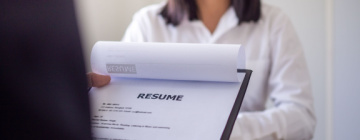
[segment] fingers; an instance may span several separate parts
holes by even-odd
[[[110,80],[111,80],[110,76],[106,75],[102,75],[90,72],[91,73],[87,73],[89,87],[101,87],[106,85],[109,84]]]

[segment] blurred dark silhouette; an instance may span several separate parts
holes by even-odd
[[[1,139],[51,139],[72,140],[70,139],[82,140],[91,138],[89,104],[87,92],[87,84],[82,52],[73,4],[73,0],[37,0],[33,1],[27,0],[0,0],[0,66],[0,97],[1,113],[0,117],[1,123]]]

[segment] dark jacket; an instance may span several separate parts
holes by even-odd
[[[74,139],[79,140],[90,139],[90,122],[89,103],[87,93],[86,77],[80,41],[72,0],[0,0],[0,80],[0,98],[1,112],[0,118],[1,122],[0,139],[56,139],[67,140]]]

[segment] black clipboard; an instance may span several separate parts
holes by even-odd
[[[229,140],[230,137],[232,132],[233,127],[239,112],[245,95],[250,79],[252,72],[252,70],[242,69],[237,69],[237,73],[245,73],[244,79],[243,79],[241,84],[237,95],[235,101],[228,118],[224,129],[220,138],[220,140]]]
[[[221,140],[229,140],[235,122],[238,114],[240,110],[240,108],[248,86],[252,72],[252,70],[242,69],[237,69],[237,72],[240,73],[245,73],[245,75],[243,81],[241,85],[237,96],[231,112],[229,116],[228,120],[221,137]]]

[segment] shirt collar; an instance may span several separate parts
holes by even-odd
[[[221,18],[213,34],[210,33],[202,22],[201,20],[197,20],[189,21],[189,20],[188,16],[184,16],[184,20],[183,18],[182,23],[185,26],[192,26],[202,28],[207,31],[209,35],[207,35],[213,39],[211,40],[216,40],[216,39],[224,34],[233,28],[238,25],[238,18],[236,15],[235,10],[233,6],[230,6]]]

